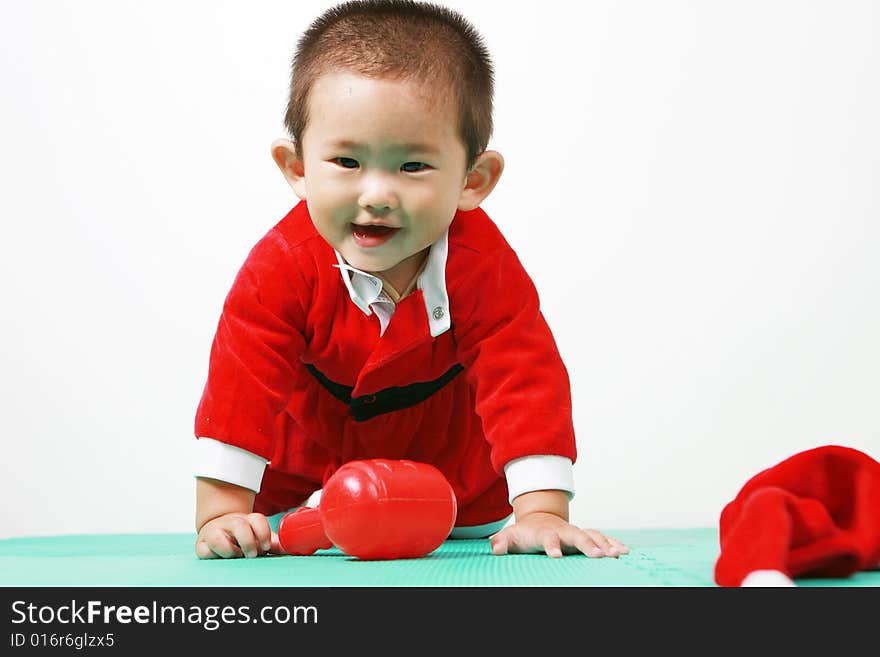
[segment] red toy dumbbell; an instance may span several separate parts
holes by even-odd
[[[279,524],[278,537],[282,548],[290,555],[307,555],[334,545],[345,554],[367,560],[414,558],[424,556],[437,548],[446,539],[453,527],[457,511],[456,499],[450,484],[438,469],[428,464],[404,460],[373,459],[347,462],[326,481],[318,508],[301,508],[284,516]]]

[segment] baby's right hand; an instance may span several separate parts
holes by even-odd
[[[206,522],[199,531],[195,547],[197,556],[201,559],[255,557],[272,551],[280,552],[277,536],[272,533],[266,516],[259,513],[242,513],[236,512],[223,515]]]

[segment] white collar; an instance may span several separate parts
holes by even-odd
[[[417,279],[417,288],[422,290],[428,320],[432,337],[436,337],[451,328],[451,319],[445,274],[448,251],[448,229],[436,242],[431,245],[424,269]],[[382,280],[371,274],[357,269],[347,264],[341,254],[334,249],[338,264],[332,266],[338,268],[353,303],[368,316],[372,314],[371,307],[375,304],[381,304],[393,312],[394,304],[382,291]]]

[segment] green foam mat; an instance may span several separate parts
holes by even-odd
[[[0,586],[91,586],[354,587],[463,586],[486,587],[511,586],[579,587],[590,586],[667,586],[714,587],[713,567],[719,553],[717,529],[710,528],[692,529],[656,529],[608,531],[628,546],[631,552],[616,559],[570,555],[554,560],[542,554],[492,556],[489,540],[449,540],[424,558],[387,561],[359,561],[331,548],[306,557],[268,556],[254,559],[200,560],[194,555],[194,534],[84,535],[0,539]],[[798,579],[798,586],[880,586],[880,571],[861,572],[844,579]]]

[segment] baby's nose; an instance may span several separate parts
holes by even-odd
[[[359,199],[359,205],[364,208],[379,213],[394,209],[398,206],[398,199],[392,183],[387,177],[381,176],[373,176],[364,180],[363,187]]]

